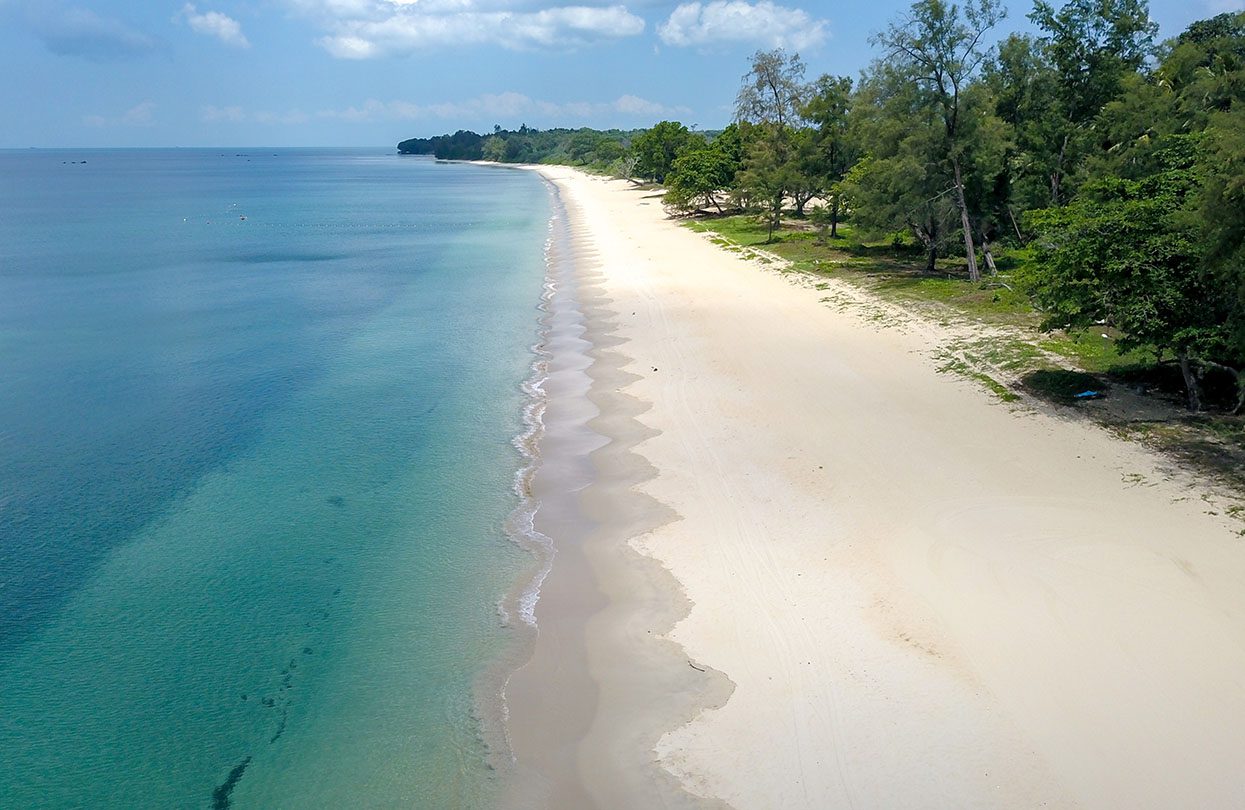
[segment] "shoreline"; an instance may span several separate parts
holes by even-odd
[[[678,518],[646,498],[629,492],[655,472],[630,450],[642,428],[632,418],[641,410],[635,400],[616,391],[631,381],[621,367],[631,360],[610,349],[614,340],[606,302],[600,294],[591,239],[556,181],[540,173],[556,194],[554,217],[564,217],[564,229],[551,240],[549,268],[556,293],[549,299],[545,348],[548,361],[544,383],[547,399],[538,461],[531,481],[537,533],[555,538],[556,567],[546,579],[536,606],[539,618],[527,661],[509,674],[505,685],[506,743],[516,765],[503,792],[506,807],[651,806],[707,806],[684,793],[674,778],[651,767],[647,751],[668,728],[673,704],[687,703],[686,692],[699,696],[708,677],[689,668],[685,656],[660,637],[688,612],[677,581],[627,546],[627,538]],[[602,654],[643,659],[646,677],[602,677]],[[618,744],[618,728],[629,724],[649,741],[646,745]],[[647,626],[642,639],[633,637],[636,615],[644,613]],[[673,709],[689,719],[705,702],[695,698],[696,705]],[[644,694],[631,696],[620,708],[618,692],[638,689]]]
[[[567,213],[579,311],[565,314],[562,348],[581,359],[548,391],[550,415],[563,408],[579,439],[541,449],[541,467],[561,457],[591,458],[592,485],[536,521],[559,548],[538,607],[539,629],[530,660],[511,676],[511,731],[518,768],[508,807],[666,806],[821,807],[838,803],[871,806],[1170,806],[1178,800],[1213,807],[1245,798],[1245,782],[1230,765],[1245,737],[1228,719],[1245,712],[1245,554],[1226,519],[1206,511],[1183,480],[1167,478],[1154,456],[1100,430],[999,403],[971,383],[938,374],[924,328],[883,328],[858,314],[828,308],[819,291],[728,253],[665,219],[658,202],[618,182],[544,166],[529,167],[557,185]],[[558,491],[552,474],[539,483],[542,508]]]
[[[529,659],[538,630],[534,613],[542,585],[552,567],[556,551],[553,539],[536,529],[535,520],[540,504],[533,492],[532,483],[541,465],[541,441],[546,431],[544,415],[550,401],[544,386],[548,380],[552,354],[548,349],[552,303],[558,295],[559,281],[551,253],[560,227],[566,227],[556,189],[546,183],[552,210],[543,252],[545,269],[539,303],[535,341],[530,348],[532,356],[528,375],[519,386],[527,398],[521,413],[523,429],[510,440],[523,462],[513,475],[512,490],[518,502],[502,524],[507,540],[532,556],[532,565],[497,602],[496,609],[500,624],[516,633],[507,651],[487,667],[475,684],[475,714],[486,753],[488,767],[505,780],[511,777],[515,762],[508,731],[509,719],[507,690],[512,674]]]

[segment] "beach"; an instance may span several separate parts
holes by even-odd
[[[546,432],[533,488],[540,506],[535,522],[558,549],[535,611],[539,629],[531,660],[510,678],[508,732],[519,775],[508,807],[1227,807],[1244,805],[1245,695],[1245,546],[1238,523],[1218,511],[1201,486],[1147,451],[1086,423],[998,398],[973,381],[937,372],[938,327],[916,320],[892,324],[838,303],[850,291],[815,286],[731,253],[666,218],[657,194],[564,168],[539,168],[558,190],[567,219],[566,282],[552,307]]]

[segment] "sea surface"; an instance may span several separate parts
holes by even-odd
[[[0,151],[0,807],[178,808],[475,807],[489,804],[496,791],[478,718],[481,678],[516,642],[499,617],[498,602],[533,570],[533,559],[506,535],[507,516],[520,505],[513,483],[525,460],[517,448],[538,332],[551,197],[536,175],[360,150],[220,150]]]

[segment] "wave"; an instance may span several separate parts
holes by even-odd
[[[544,248],[545,278],[539,305],[538,340],[530,349],[534,356],[529,376],[520,386],[528,398],[522,410],[523,429],[511,442],[526,462],[515,473],[512,489],[520,501],[504,523],[505,532],[512,541],[535,557],[538,566],[528,582],[513,599],[503,599],[497,607],[503,625],[510,626],[516,613],[519,620],[529,627],[536,627],[535,609],[543,583],[551,569],[556,550],[552,539],[538,530],[534,524],[541,504],[532,492],[532,482],[540,463],[540,443],[545,431],[543,418],[548,404],[548,396],[544,387],[548,377],[551,354],[547,346],[550,329],[551,303],[558,291],[556,259],[554,253],[555,236],[563,221],[554,192],[555,203]]]

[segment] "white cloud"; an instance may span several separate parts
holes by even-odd
[[[672,108],[632,95],[624,95],[615,101],[613,106],[620,112],[627,114],[657,116],[673,113],[686,113],[691,111],[686,108]]]
[[[99,128],[120,126],[133,127],[139,127],[150,126],[154,124],[154,112],[156,105],[153,101],[147,100],[136,105],[117,116],[89,115],[83,117],[83,122],[88,126]]]
[[[294,10],[315,20],[327,33],[318,41],[333,56],[344,59],[364,59],[403,54],[440,46],[490,44],[515,49],[576,47],[599,41],[638,35],[645,29],[645,22],[622,5],[574,5],[547,7],[535,4],[536,0],[285,0]]]
[[[672,107],[631,95],[624,95],[613,101],[599,102],[576,101],[566,102],[553,102],[532,98],[517,92],[506,92],[498,94],[486,94],[469,100],[421,105],[404,101],[382,102],[373,98],[360,105],[338,110],[323,110],[317,113],[317,117],[351,121],[443,119],[461,120],[513,120],[525,116],[540,116],[568,127],[587,120],[614,116],[647,117],[690,113],[686,107]]]
[[[819,45],[829,36],[828,23],[824,20],[817,20],[801,9],[779,6],[768,0],[752,3],[741,0],[712,0],[706,3],[694,2],[679,5],[659,27],[656,31],[663,42],[673,46],[701,46],[725,42],[756,43],[776,47],[803,49]]]
[[[622,117],[645,118],[689,114],[687,107],[665,105],[632,95],[624,95],[612,101],[596,102],[579,101],[555,102],[536,99],[514,91],[495,94],[487,94],[461,101],[420,104],[402,100],[384,101],[369,99],[360,104],[338,109],[324,109],[315,113],[314,118],[352,122],[439,120],[466,121],[490,120],[513,121],[528,116],[538,116],[564,126],[572,126],[590,120]],[[239,106],[204,106],[199,113],[204,122],[248,122],[266,124],[297,124],[311,120],[313,116],[298,110],[276,113],[265,111],[248,111]]]
[[[224,14],[214,11],[199,13],[196,7],[190,3],[186,3],[179,16],[185,20],[192,30],[198,33],[215,37],[224,43],[233,47],[249,48],[250,44],[242,31],[240,23]]]

